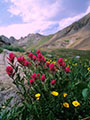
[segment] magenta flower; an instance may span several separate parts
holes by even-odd
[[[13,74],[13,68],[11,66],[7,66],[6,69],[7,74],[10,76],[14,75]]]
[[[29,83],[31,84],[34,84],[34,79],[29,79]]]
[[[42,82],[46,81],[45,80],[45,74],[42,74],[41,79]]]
[[[16,55],[12,53],[10,53],[9,56],[8,60],[13,63],[14,61],[14,59]]]
[[[65,68],[66,73],[69,73],[70,72],[70,68],[68,67]]]
[[[52,80],[51,82],[51,86],[52,85],[56,84],[55,80]]]

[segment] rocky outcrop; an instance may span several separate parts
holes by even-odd
[[[7,36],[1,35],[0,38],[0,45],[10,45],[16,43],[16,39],[15,38],[11,36],[10,38],[5,37]]]
[[[1,105],[5,102],[7,102],[5,101],[11,97],[13,98],[10,104],[11,108],[14,104],[14,103],[18,102],[19,104],[21,100],[20,98],[17,94],[17,90],[13,83],[13,80],[7,75],[6,70],[6,66],[8,65],[7,61],[8,63],[7,58],[9,54],[11,52],[7,50],[4,50],[4,52],[0,54],[0,105]]]
[[[37,34],[28,34],[27,36],[23,37],[22,37],[18,40],[18,44],[21,45],[25,44],[30,43],[33,45],[33,44],[37,44],[40,40],[42,40],[43,37],[46,37],[40,34],[36,33]]]

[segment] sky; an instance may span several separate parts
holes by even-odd
[[[55,33],[64,28],[68,26],[74,22],[78,20],[90,12],[90,0],[0,0],[0,35],[4,35],[8,37],[13,36],[17,39],[18,39],[21,37],[27,36],[28,34],[33,33],[39,33],[45,35],[47,35]]]

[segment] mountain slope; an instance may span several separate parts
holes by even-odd
[[[29,50],[30,49],[35,49],[39,47],[39,46],[43,44],[47,41],[51,39],[53,35],[51,35],[45,36],[37,33],[35,34],[29,34],[26,36],[25,37],[21,37],[18,41],[18,45],[25,48]]]
[[[44,48],[42,49],[48,48],[52,49],[59,48],[68,48],[81,49],[85,50],[90,49],[90,13],[78,21],[67,27],[60,31],[55,34],[54,35],[49,41],[41,45],[39,48]]]

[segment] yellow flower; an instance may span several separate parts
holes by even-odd
[[[75,63],[75,66],[77,66],[77,63]]]
[[[68,59],[65,59],[65,63],[67,60]]]
[[[39,97],[37,97],[36,99],[38,102],[39,98]]]
[[[63,93],[63,96],[66,97],[67,95],[67,93]]]
[[[72,66],[75,66],[73,63]]]
[[[63,106],[67,108],[69,108],[69,103],[65,102],[64,104],[63,102]]]
[[[49,61],[52,62],[52,60]]]
[[[72,104],[76,107],[80,106],[80,103],[77,101],[73,101]]]
[[[87,69],[90,73],[90,68],[88,68]]]
[[[50,93],[54,96],[58,96],[60,94],[58,92],[54,91],[53,91]]]
[[[66,66],[69,67],[69,65]]]
[[[37,98],[41,96],[40,93],[36,93],[38,94],[35,94],[36,99]]]
[[[50,61],[46,61],[49,63],[50,63]]]
[[[55,64],[56,64],[56,61],[51,62]]]

